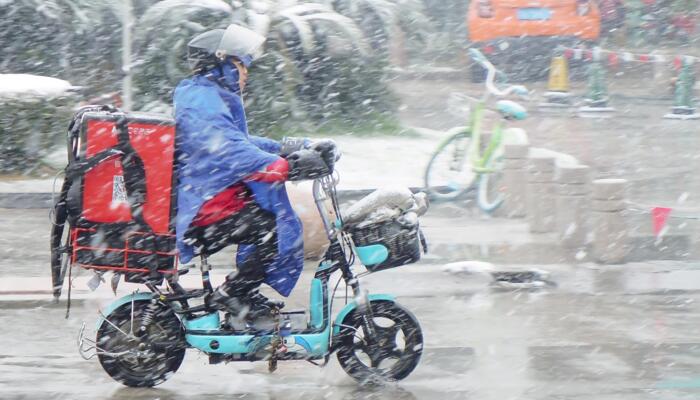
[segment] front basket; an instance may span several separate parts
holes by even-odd
[[[418,225],[406,226],[394,220],[353,228],[349,230],[362,262],[371,273],[416,262],[421,259],[421,249],[420,230]],[[371,250],[373,245],[382,245],[389,253],[384,257],[377,257],[375,252]]]

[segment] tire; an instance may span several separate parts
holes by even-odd
[[[424,178],[424,184],[429,196],[434,200],[454,200],[474,186],[477,176],[472,170],[468,152],[471,139],[471,135],[466,128],[460,127],[447,131],[453,135],[439,146],[429,161]]]
[[[370,303],[377,330],[374,335],[375,343],[368,345],[365,340],[362,315],[358,309],[353,310],[342,322],[343,326],[336,340],[340,342],[337,358],[341,366],[347,374],[357,381],[363,384],[371,384],[404,379],[416,368],[422,354],[423,344],[422,332],[418,322],[412,313],[394,302],[386,301],[374,301]],[[393,363],[384,363],[392,358]]]
[[[500,207],[504,200],[504,185],[502,167],[502,162],[499,158],[493,165],[494,172],[490,173],[481,174],[479,179],[477,199],[477,203],[481,210],[487,213],[492,213]]]
[[[113,324],[126,333],[131,332],[131,303],[126,303],[107,316],[110,323],[104,321],[97,332],[96,341],[97,345],[102,351],[116,353],[126,351],[142,351],[140,356],[130,354],[117,356],[99,353],[98,358],[105,372],[118,382],[130,387],[152,387],[164,382],[178,370],[184,358],[186,347],[183,330],[179,320],[171,309],[161,304],[157,304],[152,322],[148,324],[145,331],[134,338],[128,338],[111,324]],[[134,331],[138,331],[143,321],[145,312],[151,301],[136,301],[134,305]]]

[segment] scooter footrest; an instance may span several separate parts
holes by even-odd
[[[282,312],[281,315],[283,319],[287,317],[290,321],[292,330],[304,330],[308,328],[308,320],[306,310],[291,310],[293,311]]]
[[[206,292],[205,290],[201,289],[196,289],[198,290],[189,291],[186,293],[171,295],[167,296],[166,300],[169,301],[177,301],[182,300],[199,297],[203,296]]]

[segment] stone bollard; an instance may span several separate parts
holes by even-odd
[[[624,217],[625,203],[625,193],[627,181],[623,179],[600,179],[592,181],[592,196],[591,207],[593,226],[593,257],[598,263],[615,264],[623,263],[629,250],[627,225]]]
[[[522,218],[526,216],[526,210],[527,206],[526,199],[528,176],[527,161],[528,163],[529,145],[524,145],[506,144],[504,147],[503,180],[505,188],[504,199],[501,209],[503,215],[509,218]]]
[[[536,233],[544,233],[554,231],[556,224],[554,211],[556,206],[556,185],[554,181],[554,175],[555,159],[551,157],[530,157],[527,166],[528,172],[527,195],[527,215],[531,232]]]
[[[587,220],[589,183],[590,167],[582,165],[572,165],[557,168],[557,172],[556,223],[558,236],[562,244],[565,248],[574,249],[581,248],[586,245],[587,232]]]

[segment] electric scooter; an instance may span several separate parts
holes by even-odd
[[[320,366],[326,364],[333,352],[346,373],[359,382],[396,381],[406,378],[418,365],[423,347],[422,329],[413,314],[396,302],[395,297],[389,294],[369,294],[362,289],[354,266],[356,257],[369,273],[417,261],[420,257],[420,246],[425,251],[425,241],[418,226],[399,226],[396,221],[375,228],[353,230],[344,226],[336,192],[337,175],[315,179],[313,186],[314,199],[331,243],[311,280],[308,311],[284,311],[273,307],[273,315],[260,321],[240,320],[210,307],[208,299],[213,290],[209,278],[210,266],[204,256],[201,263],[202,289],[185,289],[178,283],[177,274],[167,277],[162,287],[146,282],[148,291],[132,293],[113,302],[100,314],[94,340],[88,337],[83,323],[78,340],[79,352],[86,360],[96,356],[106,373],[116,380],[130,387],[151,387],[162,383],[178,370],[188,349],[196,349],[208,355],[211,363],[238,361],[266,361],[270,371],[275,371],[278,361],[305,360]],[[339,284],[331,290],[331,277],[337,272],[355,297],[332,318],[334,296]]]

